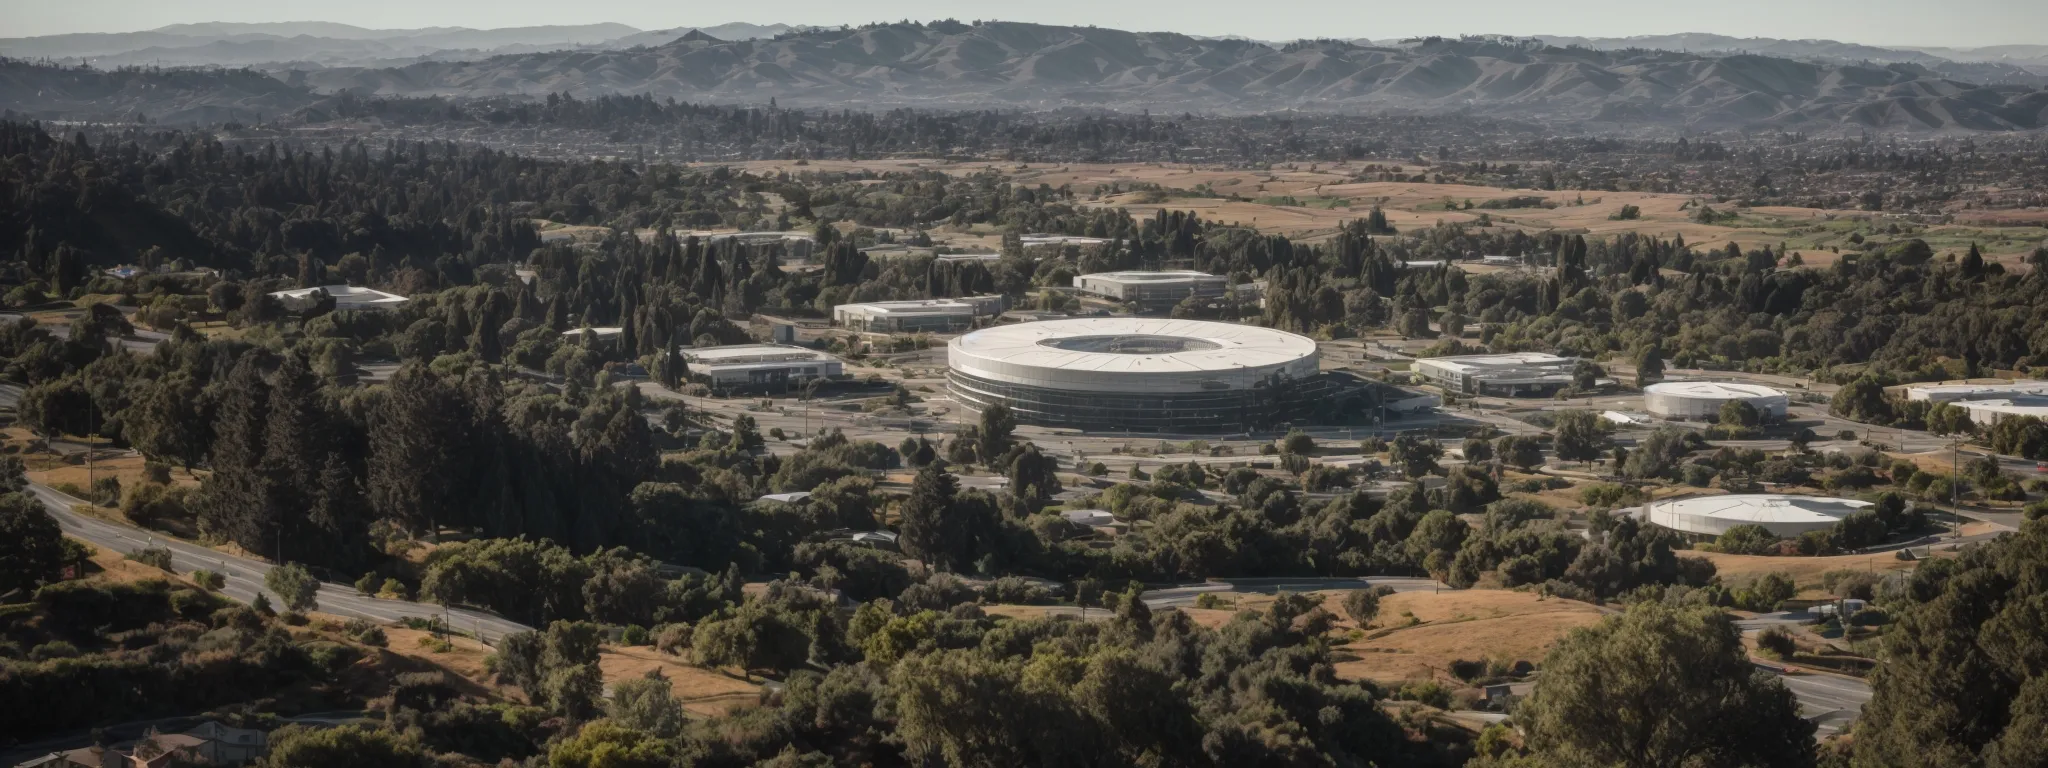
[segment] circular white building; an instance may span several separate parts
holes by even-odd
[[[1740,495],[1706,496],[1652,502],[1645,508],[1648,522],[1675,531],[1702,536],[1717,536],[1734,527],[1745,525],[1759,525],[1782,538],[1796,537],[1808,531],[1830,529],[1844,517],[1875,505],[1868,502],[1837,498],[1770,494],[1746,494]]]
[[[1644,391],[1645,409],[1653,416],[1669,419],[1703,420],[1715,418],[1726,403],[1734,401],[1748,402],[1766,419],[1783,419],[1787,414],[1789,399],[1787,393],[1768,387],[1749,384],[1717,382],[1666,382],[1649,385]]]
[[[1331,396],[1332,383],[1319,373],[1316,343],[1300,335],[1265,328],[1208,321],[1131,318],[1088,318],[1035,322],[984,329],[960,336],[949,343],[949,387],[955,399],[976,412],[996,403],[1005,404],[1022,423],[1090,430],[1168,432],[1243,431],[1275,425]]]

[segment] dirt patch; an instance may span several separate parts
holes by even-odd
[[[722,715],[734,708],[758,703],[761,684],[741,680],[719,671],[705,669],[684,663],[679,657],[667,655],[647,646],[620,647],[606,646],[601,651],[599,665],[604,679],[609,683],[645,677],[650,671],[659,670],[670,682],[674,694],[688,711],[699,716]]]
[[[92,550],[93,554],[89,558],[93,572],[89,575],[90,580],[123,583],[157,580],[166,580],[176,582],[185,582],[182,578],[152,566],[126,559],[126,552],[120,552],[80,539],[75,539]]]
[[[1552,646],[1571,630],[1596,624],[1604,614],[1590,604],[1555,598],[1543,598],[1532,593],[1477,589],[1436,593],[1402,593],[1383,597],[1380,615],[1365,637],[1339,646],[1338,651],[1357,658],[1339,662],[1335,668],[1340,677],[1388,682],[1431,679],[1454,680],[1448,671],[1453,661],[1492,659],[1539,662]],[[1340,613],[1341,594],[1332,594],[1330,608]],[[1406,626],[1409,614],[1420,623]]]

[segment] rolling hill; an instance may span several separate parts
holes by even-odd
[[[84,71],[13,64],[0,77],[0,107],[38,116],[143,112],[166,119],[286,106],[345,90],[364,95],[468,97],[639,94],[696,102],[759,103],[774,98],[788,104],[843,107],[1022,108],[1095,107],[1128,110],[1255,112],[1285,109],[1480,113],[1572,122],[1742,128],[2006,131],[2048,128],[2048,91],[2036,85],[1963,80],[1910,61],[1885,64],[1815,61],[1777,56],[1552,46],[1529,40],[1429,40],[1395,46],[1328,40],[1274,46],[1246,40],[1002,22],[949,22],[881,24],[857,29],[780,30],[773,38],[726,40],[706,29],[635,33],[641,44],[626,48],[584,47],[451,60],[444,57],[396,66],[304,66],[275,72],[268,86],[253,71],[225,74],[211,87],[198,71],[146,70],[96,81]],[[458,39],[462,31],[439,30],[436,39]],[[775,29],[733,25],[744,35]],[[388,39],[350,43],[389,45]]]
[[[698,101],[766,101],[820,104],[1059,107],[1064,106],[1251,111],[1291,108],[1334,110],[1389,108],[1429,111],[1466,110],[1562,119],[1687,125],[1995,130],[2033,129],[2048,124],[2048,91],[2017,84],[1982,85],[1949,79],[1919,64],[1829,64],[1750,54],[1722,55],[1640,50],[1611,51],[1449,40],[1397,48],[1333,41],[1300,42],[1277,48],[1249,41],[1003,22],[879,25],[849,30],[814,30],[770,40],[728,41],[701,35],[646,49],[536,53],[463,62],[425,62],[397,68],[335,68],[305,73],[299,81],[324,92],[345,89],[396,95],[648,94]]]

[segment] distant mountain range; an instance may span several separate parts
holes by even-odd
[[[1590,39],[1564,40],[1575,48],[1524,39],[1440,39],[1374,44],[1328,40],[1272,45],[1246,40],[1003,22],[874,25],[858,29],[720,28],[639,33],[589,45],[461,59],[433,58],[397,66],[307,66],[269,70],[283,87],[307,100],[344,90],[365,94],[451,97],[644,94],[694,101],[876,107],[1066,107],[1243,112],[1293,108],[1332,111],[1375,109],[1498,114],[1540,119],[1702,127],[1865,128],[1888,130],[2024,130],[2048,127],[2048,93],[2039,82],[1961,79],[1943,70],[1952,66],[2003,66],[2030,77],[2019,65],[1818,56],[1811,50],[1760,55],[1737,48],[1687,52]],[[36,115],[70,114],[80,109],[199,117],[260,103],[275,106],[291,98],[245,78],[211,93],[196,80],[139,87],[90,84],[73,69],[70,82],[50,84],[49,68],[12,67],[0,72],[0,106]],[[602,36],[617,30],[597,28],[535,30],[412,30],[412,38],[348,39],[357,44],[419,38],[530,47],[542,35]],[[207,33],[274,35],[275,31],[362,35],[320,27],[269,31],[207,26]],[[1707,36],[1674,36],[1667,44],[1695,44]]]
[[[75,34],[0,39],[0,56],[69,64],[86,63],[103,68],[130,66],[252,66],[268,70],[314,69],[332,66],[396,66],[424,60],[476,59],[495,55],[558,50],[616,50],[667,43],[696,29],[644,30],[616,23],[486,29],[447,27],[416,29],[370,29],[328,22],[214,23],[174,25],[144,32]],[[791,26],[733,23],[701,28],[703,32],[725,40],[745,40],[775,36],[793,30]]]

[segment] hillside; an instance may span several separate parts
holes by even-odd
[[[1338,41],[1300,42],[1277,48],[1252,41],[1002,22],[880,25],[857,29],[783,31],[772,38],[732,40],[701,29],[634,33],[634,48],[585,47],[480,57],[425,60],[393,67],[296,65],[283,72],[99,71],[32,66],[16,61],[0,67],[0,108],[40,117],[103,117],[140,113],[171,122],[238,119],[304,106],[323,94],[471,97],[642,94],[700,103],[760,103],[772,98],[794,105],[845,107],[1020,108],[1100,107],[1121,110],[1253,112],[1281,109],[1487,114],[1541,120],[1720,129],[1737,128],[2009,131],[2048,127],[2048,91],[2037,85],[1964,81],[1915,63],[1834,63],[1759,55],[1556,47],[1529,40],[1430,40],[1393,47]],[[253,58],[285,53],[274,40],[210,44],[241,47]],[[729,25],[735,34],[767,34],[775,28]],[[475,30],[431,32],[449,42]],[[351,46],[389,46],[391,40],[351,40]]]
[[[686,39],[647,49],[540,53],[462,62],[426,62],[399,68],[337,68],[305,73],[303,82],[321,91],[351,89],[391,95],[648,94],[700,101],[758,101],[771,97],[799,103],[1057,107],[1095,104],[1130,109],[1255,111],[1279,108],[1459,110],[1632,123],[1809,128],[1849,125],[1883,129],[2027,130],[2048,123],[2048,91],[2020,85],[1983,86],[1947,79],[1921,66],[1825,64],[1754,55],[1715,56],[1661,51],[1606,51],[1447,40],[1398,49],[1325,40],[1275,48],[1247,41],[1201,39],[1178,34],[996,22],[881,25],[851,30],[819,30],[767,40]]]
[[[325,22],[179,24],[141,32],[65,34],[23,38],[0,38],[0,56],[111,68],[127,66],[254,66],[270,71],[347,66],[400,66],[423,60],[471,60],[497,55],[560,50],[614,50],[667,43],[695,29],[726,41],[770,37],[790,30],[789,25],[724,24],[710,27],[645,30],[617,23],[484,29],[453,27],[410,29],[371,29]]]

